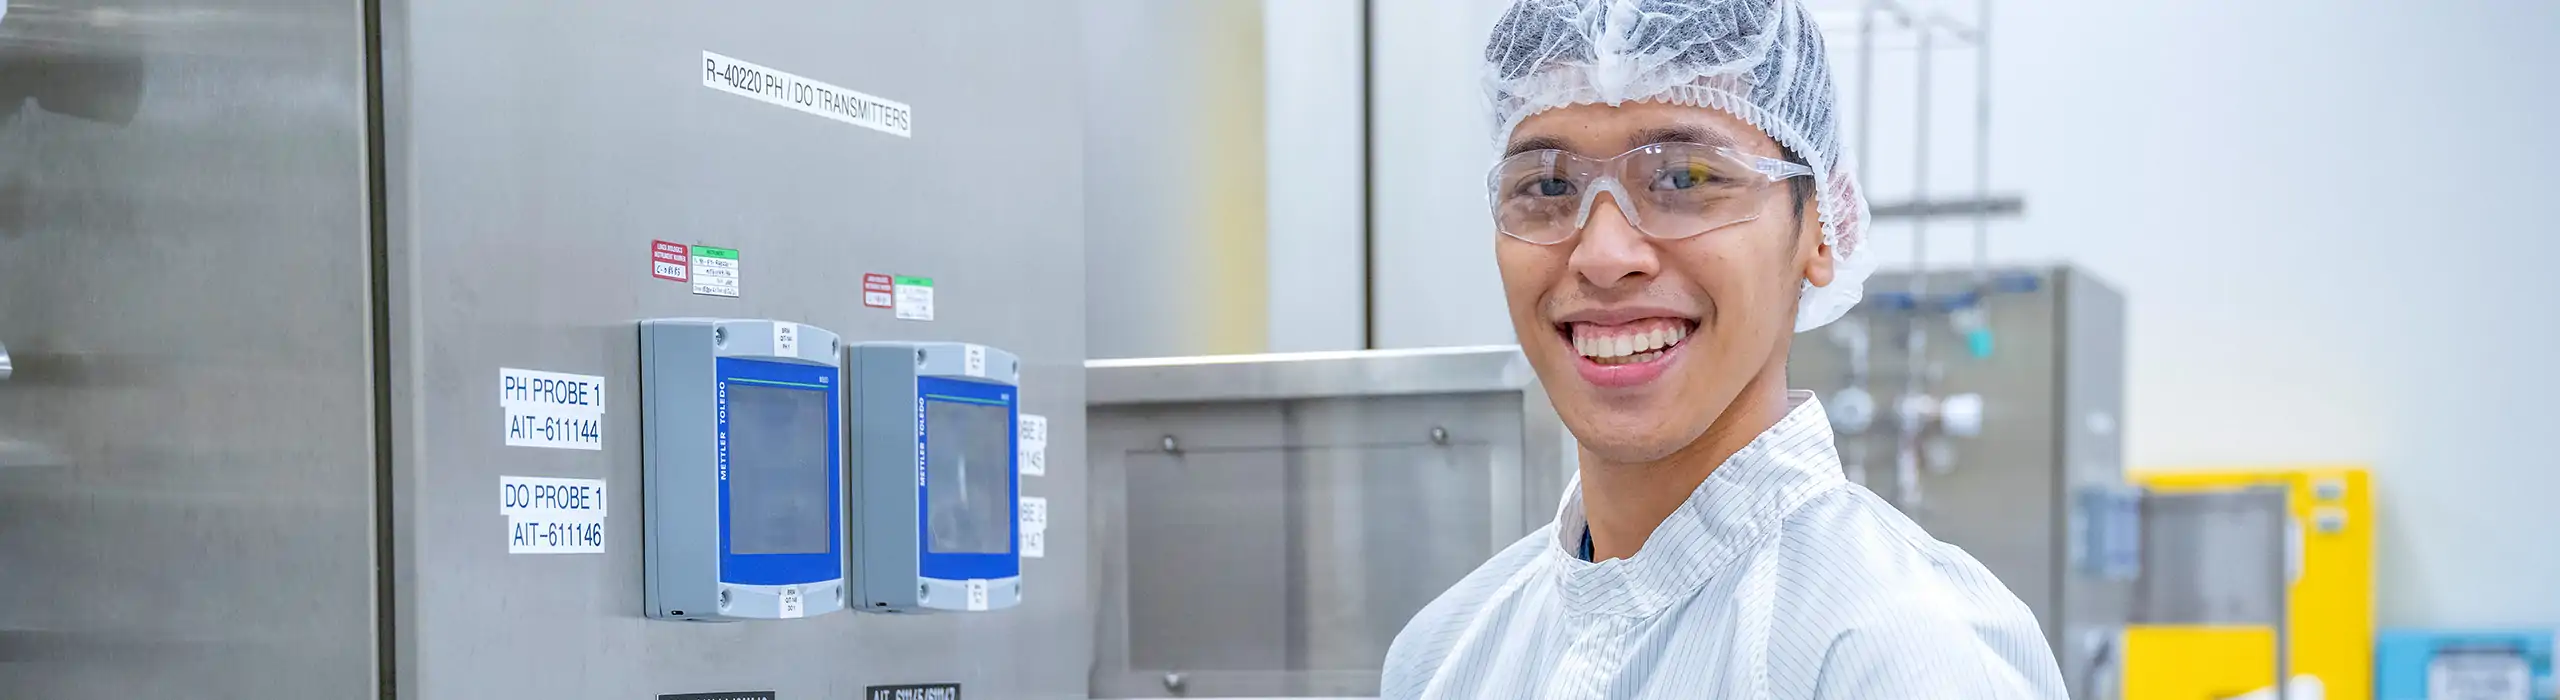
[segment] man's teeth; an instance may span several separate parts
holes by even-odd
[[[1688,332],[1686,325],[1677,323],[1648,324],[1641,329],[1594,329],[1583,326],[1575,326],[1572,341],[1579,353],[1596,360],[1626,362],[1650,361],[1659,355],[1657,351],[1680,342]]]

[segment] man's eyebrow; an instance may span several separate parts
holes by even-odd
[[[1716,147],[1735,147],[1733,139],[1715,130],[1687,125],[1673,125],[1645,129],[1632,135],[1627,147],[1631,149],[1657,143],[1693,143]]]
[[[1548,136],[1536,136],[1513,142],[1509,145],[1504,154],[1505,158],[1522,153],[1541,150],[1568,150],[1564,140],[1556,137]]]

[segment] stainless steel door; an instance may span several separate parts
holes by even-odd
[[[16,363],[0,387],[0,603],[0,698],[361,698],[376,695],[376,399],[367,186],[363,4],[312,0],[19,0],[0,23],[0,336]]]

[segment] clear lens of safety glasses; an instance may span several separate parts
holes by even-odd
[[[1690,143],[1661,143],[1644,146],[1608,159],[1594,159],[1559,150],[1530,151],[1508,157],[1495,166],[1489,180],[1494,218],[1502,234],[1530,243],[1550,246],[1572,238],[1589,220],[1598,192],[1609,192],[1622,213],[1640,232],[1657,239],[1681,239],[1756,219],[1763,213],[1765,188],[1790,178],[1813,174],[1802,164],[1741,153],[1730,148]]]

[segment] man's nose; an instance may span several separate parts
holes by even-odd
[[[1590,214],[1574,243],[1574,249],[1568,263],[1572,271],[1593,285],[1605,289],[1658,274],[1660,263],[1653,241],[1638,230],[1620,209],[1615,193],[1603,191],[1593,198]]]

